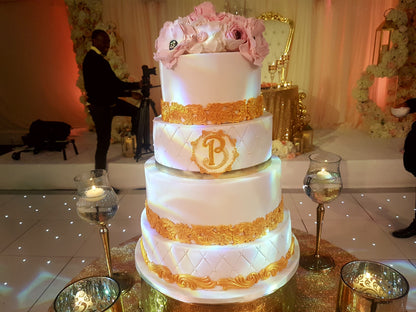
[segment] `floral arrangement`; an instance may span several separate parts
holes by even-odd
[[[255,18],[249,18],[224,12],[216,13],[215,9],[212,3],[208,2],[204,2],[194,8],[193,12],[187,16],[173,21],[165,22],[155,43],[156,52],[154,54],[154,59],[161,62],[168,68],[173,68],[177,62],[179,56],[186,54],[191,54],[221,52],[235,52],[239,51],[243,57],[256,66],[261,66],[263,60],[269,52],[268,44],[263,35],[265,27],[262,21]]]
[[[391,114],[390,110],[392,106],[389,102],[384,111],[373,101],[369,97],[369,88],[373,85],[375,78],[387,77],[390,78],[397,78],[397,91],[394,95],[397,103],[401,103],[410,98],[416,97],[416,71],[415,67],[416,59],[416,0],[402,0],[396,8],[390,10],[386,16],[386,21],[391,23],[395,29],[392,31],[391,40],[394,46],[383,54],[378,65],[369,65],[358,81],[356,87],[353,91],[352,95],[357,101],[357,110],[362,114],[365,124],[373,137],[403,137],[408,133],[414,120],[413,116],[407,116],[399,120]]]
[[[282,159],[292,159],[296,157],[296,149],[295,145],[290,141],[286,141],[274,140],[272,142],[272,154]]]

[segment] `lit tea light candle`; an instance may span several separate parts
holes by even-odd
[[[87,199],[92,200],[98,200],[104,197],[104,189],[100,188],[101,187],[96,187],[94,184],[92,187],[85,192]]]
[[[132,137],[125,137],[124,140],[122,148],[122,152],[123,156],[128,157],[133,157],[135,153],[135,147],[134,142]]]
[[[327,171],[326,172],[325,168],[322,168],[321,170],[317,172],[317,178],[320,180],[325,180],[330,179],[332,178],[331,174]]]

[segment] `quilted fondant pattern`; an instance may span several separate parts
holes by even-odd
[[[171,168],[188,171],[199,171],[199,167],[191,160],[192,154],[192,147],[191,143],[199,138],[202,134],[202,130],[215,132],[221,130],[231,138],[236,139],[236,148],[239,155],[231,168],[235,170],[252,167],[268,160],[271,156],[272,128],[272,114],[265,112],[262,117],[252,120],[238,123],[218,125],[182,125],[163,122],[159,117],[154,120],[154,138],[155,158],[158,163]]]
[[[142,231],[144,247],[151,262],[168,267],[173,274],[189,274],[194,276],[203,277],[207,276],[214,280],[242,275],[245,276],[254,272],[258,272],[270,264],[285,256],[291,245],[291,225],[289,212],[285,211],[284,221],[274,230],[270,232],[265,236],[251,243],[232,246],[204,246],[192,244],[184,244],[170,241],[162,237],[150,227],[147,221],[145,213],[142,214]]]

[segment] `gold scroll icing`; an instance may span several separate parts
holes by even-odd
[[[170,269],[163,265],[159,265],[154,263],[149,260],[143,244],[143,240],[140,241],[141,250],[143,258],[149,269],[151,271],[155,273],[161,278],[170,283],[174,283],[183,288],[189,288],[193,290],[198,289],[211,289],[217,286],[221,287],[225,290],[232,289],[237,289],[250,288],[261,280],[265,280],[273,276],[276,276],[277,273],[286,268],[288,261],[294,252],[294,238],[293,235],[290,247],[286,255],[277,261],[270,264],[258,272],[251,273],[245,277],[241,275],[234,278],[226,278],[215,281],[208,277],[198,277],[188,274],[173,274]]]
[[[236,139],[232,138],[221,130],[217,131],[207,131],[203,130],[201,136],[195,141],[191,142],[192,148],[192,155],[191,159],[199,168],[201,173],[214,174],[221,174],[227,171],[231,171],[233,163],[239,155],[236,148]]]
[[[263,114],[263,96],[261,94],[256,98],[252,98],[235,102],[227,103],[210,103],[205,107],[199,104],[184,105],[172,102],[161,101],[162,120],[166,122],[189,125],[221,124],[226,123],[234,123],[253,119],[259,117]]]
[[[274,210],[263,217],[258,218],[252,222],[244,222],[234,225],[227,225],[213,226],[178,224],[166,218],[162,218],[149,208],[146,201],[146,213],[149,224],[154,229],[162,236],[171,240],[183,243],[203,245],[233,245],[251,242],[265,235],[268,230],[273,230],[283,219],[283,200],[281,200],[279,206]]]

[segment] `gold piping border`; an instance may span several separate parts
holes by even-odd
[[[188,244],[209,245],[236,245],[251,242],[265,235],[268,230],[272,230],[276,228],[278,224],[282,222],[284,216],[283,205],[283,198],[278,207],[264,217],[260,217],[252,222],[244,222],[234,225],[207,226],[203,225],[190,225],[181,223],[177,224],[166,218],[162,218],[149,207],[147,201],[145,203],[147,219],[151,227],[157,231],[161,236],[170,240]]]
[[[263,114],[263,96],[261,93],[258,97],[229,103],[209,103],[205,107],[199,104],[194,104],[184,105],[174,102],[169,102],[161,100],[161,106],[162,120],[166,122],[189,125],[200,125],[213,124],[234,123],[249,120],[259,117]]]
[[[294,253],[295,241],[292,234],[291,246],[285,256],[280,258],[279,260],[270,264],[258,272],[251,273],[245,277],[240,275],[234,278],[225,278],[215,281],[208,277],[198,277],[188,274],[173,274],[168,267],[154,263],[149,260],[143,244],[143,238],[140,242],[141,252],[144,260],[150,271],[155,273],[162,279],[169,283],[174,283],[183,288],[189,288],[192,290],[196,290],[197,288],[204,289],[211,289],[217,286],[222,287],[223,290],[236,289],[250,288],[261,280],[266,280],[271,277],[276,276],[276,274],[286,268],[289,260]]]

